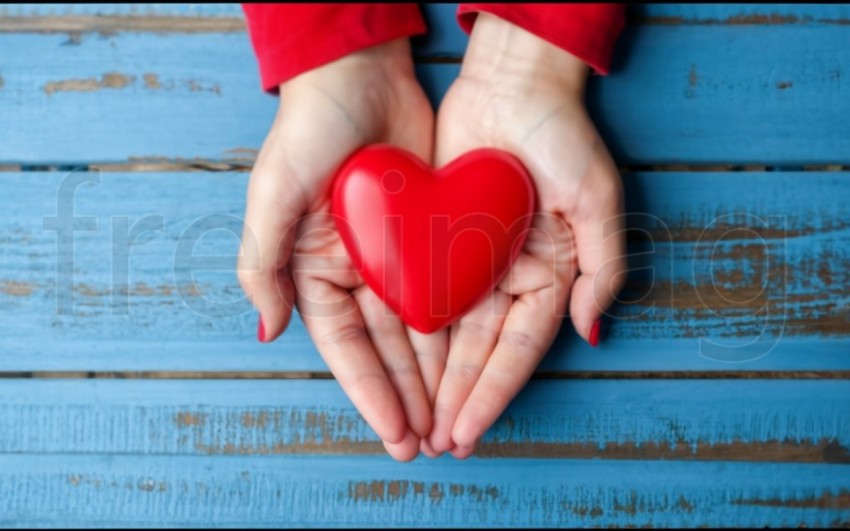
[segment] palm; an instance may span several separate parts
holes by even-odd
[[[531,173],[537,190],[538,208],[524,247],[513,267],[491,296],[452,327],[448,360],[435,405],[435,423],[430,442],[435,451],[452,450],[458,458],[471,454],[475,442],[525,384],[555,337],[572,291],[572,319],[580,333],[586,334],[594,318],[584,308],[594,303],[594,281],[578,274],[596,268],[590,253],[581,256],[589,238],[599,237],[602,231],[599,214],[617,219],[619,179],[610,157],[584,110],[583,103],[543,86],[532,98],[518,98],[511,87],[461,76],[449,89],[438,114],[436,157],[438,166],[466,151],[479,147],[497,147],[519,156]]]
[[[400,62],[370,61],[377,48],[363,52],[366,58],[352,55],[334,64],[313,71],[281,87],[281,109],[259,155],[250,183],[239,281],[260,311],[269,337],[274,339],[285,327],[294,303],[325,361],[345,391],[396,458],[409,459],[418,454],[419,438],[428,434],[431,426],[430,405],[417,360],[420,353],[440,349],[438,338],[423,338],[406,328],[365,285],[348,258],[329,211],[328,193],[334,171],[356,149],[378,141],[393,144],[430,159],[432,146],[433,113],[425,95],[413,77],[408,50],[390,50]]]

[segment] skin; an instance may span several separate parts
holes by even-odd
[[[346,393],[395,459],[407,461],[420,452],[433,457],[449,450],[458,459],[471,456],[478,441],[531,376],[553,340],[566,314],[584,340],[621,287],[625,270],[621,183],[616,167],[583,106],[588,68],[581,60],[514,25],[489,14],[479,13],[460,73],[444,99],[435,124],[432,110],[414,75],[408,40],[401,39],[359,51],[300,75],[280,86],[281,105],[250,178],[238,274],[241,286],[260,313],[268,343],[285,331],[295,305],[325,361]],[[480,147],[504,148],[520,158],[533,176],[538,195],[538,211],[520,256],[504,280],[486,299],[448,329],[427,336],[408,328],[368,289],[349,261],[329,214],[328,192],[334,170],[356,149],[380,141],[409,150],[438,168],[467,151]]]
[[[295,77],[280,86],[280,108],[250,177],[238,272],[240,284],[260,314],[268,343],[283,333],[296,306],[321,355],[355,406],[383,441],[388,452],[397,460],[410,460],[419,453],[420,439],[430,433],[432,422],[429,397],[422,376],[442,364],[448,349],[447,331],[426,336],[408,328],[368,289],[349,261],[329,213],[328,191],[335,170],[356,148],[383,141],[406,149],[429,161],[432,157],[434,116],[432,108],[414,75],[408,39],[400,39],[365,49]]]
[[[434,165],[439,167],[470,149],[493,146],[518,155],[532,175],[538,194],[538,211],[524,248],[509,275],[488,298],[451,328],[450,350],[434,406],[434,427],[421,449],[430,456],[450,450],[459,459],[471,455],[477,442],[527,382],[554,339],[564,316],[569,315],[578,334],[588,341],[592,325],[608,308],[622,285],[626,268],[622,216],[622,184],[615,165],[584,106],[584,90],[589,68],[581,60],[530,33],[493,15],[481,12],[475,24],[460,74],[446,95],[438,113]]]

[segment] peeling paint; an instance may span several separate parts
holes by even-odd
[[[787,499],[779,499],[775,498],[769,499],[740,499],[731,501],[734,505],[792,508],[817,509],[835,510],[840,509],[850,509],[850,491],[842,490],[835,494],[826,491],[820,495],[801,499],[797,498]]]
[[[184,412],[176,414],[175,424],[176,422],[177,427],[182,427],[203,426],[206,421],[206,415],[196,413]]]
[[[44,92],[49,96],[57,92],[92,92],[104,89],[123,89],[135,82],[135,76],[128,75],[116,72],[109,72],[102,75],[100,80],[94,78],[61,80],[48,82],[43,88]]]
[[[636,17],[633,21],[638,23],[650,25],[776,25],[787,25],[816,23],[840,25],[850,25],[850,20],[838,18],[831,19],[823,18],[815,18],[811,16],[799,16],[791,14],[786,15],[778,14],[763,14],[755,13],[735,15],[720,19],[716,18],[687,18],[680,16],[662,16]]]
[[[221,33],[244,32],[246,28],[244,19],[233,17],[197,17],[175,16],[119,16],[111,15],[95,16],[66,16],[0,17],[0,32],[32,32],[45,33],[96,32],[102,35],[113,35],[117,32],[126,31],[137,31],[163,33]]]
[[[349,482],[347,489],[347,497],[354,502],[363,502],[374,503],[403,501],[412,496],[419,498],[427,497],[433,504],[440,504],[446,497],[463,498],[479,503],[491,502],[500,498],[500,491],[495,485],[482,486],[471,484],[467,485],[455,484],[448,485],[448,490],[445,485],[438,482],[427,483],[405,480],[376,480],[372,481]]]
[[[153,73],[144,73],[143,78],[144,88],[152,90],[158,90],[162,88],[162,86],[157,75]]]
[[[217,95],[221,95],[221,88],[220,84],[216,82],[206,86],[195,80],[189,80],[185,82],[187,87],[191,92],[202,92],[202,91],[215,93]]]
[[[781,90],[785,90],[792,87],[793,86],[792,82],[788,81],[781,81],[776,84],[777,89]]]
[[[47,82],[42,89],[49,96],[59,92],[93,92],[105,89],[123,89],[134,84],[137,78],[133,75],[115,72],[109,72],[102,75],[100,79],[94,78],[87,78],[60,80]],[[192,79],[182,81],[181,86],[191,92],[210,92],[220,96],[222,92],[222,88],[219,82],[205,83]],[[157,74],[148,72],[142,75],[143,88],[147,90],[173,90],[176,86],[174,81],[162,82]]]
[[[23,297],[30,296],[33,292],[36,286],[36,285],[32,283],[12,280],[5,280],[0,283],[0,293],[18,297]]]

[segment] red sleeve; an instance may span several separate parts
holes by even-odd
[[[597,72],[604,75],[608,74],[616,40],[625,25],[625,4],[490,4],[460,4],[457,15],[458,21],[465,32],[470,33],[477,13],[483,11],[500,17],[536,35],[565,50],[586,62]]]
[[[263,89],[276,93],[278,85],[304,72],[342,57],[354,51],[398,38],[426,32],[425,22],[416,4],[242,4],[251,40],[259,65]]]

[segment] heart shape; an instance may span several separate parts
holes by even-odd
[[[340,167],[335,178],[331,207],[338,230],[352,263],[369,287],[406,323],[420,332],[430,333],[450,324],[474,306],[501,281],[520,252],[532,220],[535,206],[535,192],[531,178],[519,160],[505,151],[483,148],[468,152],[436,171],[416,156],[393,146],[377,144],[358,150]]]

